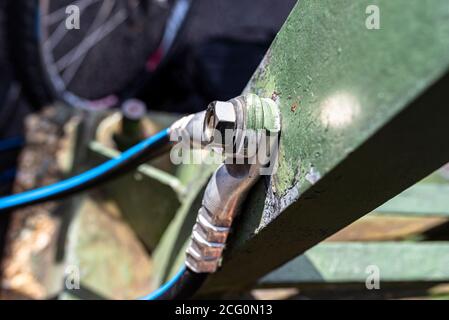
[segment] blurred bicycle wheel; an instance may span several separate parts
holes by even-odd
[[[13,61],[24,90],[32,105],[37,109],[59,100],[71,106],[87,109],[105,109],[118,105],[123,96],[130,95],[137,83],[136,78],[143,76],[152,71],[148,69],[148,64],[159,47],[164,34],[164,29],[172,10],[180,0],[11,0],[8,9],[10,41]]]

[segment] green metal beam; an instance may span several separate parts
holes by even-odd
[[[422,1],[394,0],[323,0],[319,1],[300,1],[293,11],[247,89],[264,97],[272,97],[279,101],[283,123],[280,145],[279,169],[271,179],[262,179],[250,196],[227,250],[222,269],[210,278],[203,289],[203,293],[254,283],[260,277],[283,264],[377,207],[440,167],[449,160],[449,107],[449,74],[449,7],[446,0]],[[369,30],[365,27],[366,7],[374,4],[380,8],[381,30]]]
[[[394,282],[449,282],[449,243],[445,242],[419,243],[402,243],[392,242],[390,243],[323,243],[311,249],[304,254],[266,276],[259,281],[258,286],[267,288],[298,286],[312,284],[334,284],[365,283],[373,265],[378,268],[381,283]]]
[[[154,249],[157,245],[165,230],[170,223],[181,204],[186,188],[183,184],[177,177],[148,164],[143,164],[137,168],[135,172],[130,173],[111,182],[104,186],[104,190],[105,194],[116,202],[120,209],[124,218],[133,228],[136,233],[148,249]],[[89,147],[92,153],[91,158],[91,162],[102,163],[105,161],[118,156],[119,152],[104,145],[94,140]],[[162,197],[165,201],[159,201]]]
[[[445,184],[424,183],[420,183],[408,189],[402,193],[375,210],[375,215],[394,215],[392,214],[407,216],[436,216],[449,217],[449,185]]]

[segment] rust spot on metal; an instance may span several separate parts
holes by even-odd
[[[279,97],[279,95],[282,93],[275,91],[274,90],[271,96],[271,98],[273,101],[277,101]]]
[[[297,103],[293,103],[291,107],[291,111],[293,112],[297,112],[296,111],[298,107],[298,104]]]

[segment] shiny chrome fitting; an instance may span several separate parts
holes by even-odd
[[[215,172],[208,183],[193,231],[191,240],[186,252],[186,266],[196,273],[214,273],[220,266],[223,251],[232,225],[248,192],[259,178],[261,168],[264,164],[259,161],[244,161],[240,163],[232,162],[222,164]],[[273,100],[250,94],[238,97],[227,102],[212,102],[204,115],[204,122],[202,138],[202,144],[215,148],[221,148],[228,159],[256,159],[255,155],[251,154],[249,148],[253,144],[247,137],[256,137],[256,142],[268,136],[274,136],[280,132],[280,113],[277,105]],[[222,140],[230,130],[232,135],[230,140]],[[190,118],[186,123],[197,123]],[[181,125],[187,128],[188,124]],[[257,148],[257,153],[261,150]]]
[[[230,230],[231,225],[237,214],[241,204],[251,186],[255,183],[258,177],[259,167],[255,165],[222,164],[216,171],[209,182],[204,195],[202,208],[199,211],[196,223],[193,229],[191,241],[187,249],[186,265],[197,273],[208,273],[215,272],[218,268],[220,264],[222,255]]]
[[[206,241],[214,243],[226,243],[227,238],[230,232],[230,228],[224,227],[218,227],[214,225],[209,221],[210,217],[207,212],[206,208],[201,208],[197,219],[196,224],[194,227],[194,231],[198,232]]]
[[[223,243],[210,242],[203,238],[201,234],[194,230],[192,236],[190,243],[186,251],[186,265],[193,271],[197,273],[213,273],[218,269],[225,244]]]
[[[186,255],[186,259],[185,263],[188,268],[196,273],[215,273],[217,270],[219,266],[219,262],[214,260],[212,261],[204,260],[206,259],[194,258],[192,257],[189,251],[188,251]]]
[[[192,232],[191,246],[206,259],[212,259],[221,257],[225,245],[224,243],[212,242],[207,241],[201,234],[196,231]]]

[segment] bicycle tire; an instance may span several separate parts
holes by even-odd
[[[58,78],[55,82],[55,74],[49,70],[53,67],[47,63],[43,46],[43,37],[41,27],[42,2],[47,0],[15,0],[9,1],[8,12],[9,40],[10,44],[11,56],[17,75],[23,86],[24,93],[35,110],[39,110],[43,107],[61,101],[67,105],[84,108],[105,109],[118,105],[124,92],[132,90],[131,86],[135,86],[139,77],[148,73],[146,66],[151,56],[157,49],[163,35],[165,25],[169,16],[172,4],[167,9],[156,8],[156,14],[151,15],[158,20],[151,24],[152,35],[144,32],[140,34],[135,33],[132,43],[129,47],[133,49],[140,44],[139,50],[139,61],[133,57],[129,57],[128,61],[122,61],[122,72],[116,70],[115,75],[120,74],[124,79],[119,86],[110,85],[113,89],[102,90],[101,94],[94,93],[90,96],[72,92],[72,88],[68,85],[64,90],[58,90]],[[96,77],[102,78],[100,73],[111,71],[115,68],[102,68],[101,72],[95,71],[88,75],[89,81],[85,81],[85,87],[89,90],[96,85]],[[115,41],[110,35],[110,48],[116,48]],[[137,5],[147,8],[149,3],[144,0]],[[86,63],[86,69],[95,68],[95,64]],[[103,79],[108,79],[113,77],[105,75]],[[105,42],[106,38],[98,42]],[[130,74],[125,76],[129,69]],[[144,50],[146,55],[141,54]],[[129,64],[134,64],[132,68]],[[102,83],[101,79],[97,83]],[[145,7],[142,3],[146,3]]]

